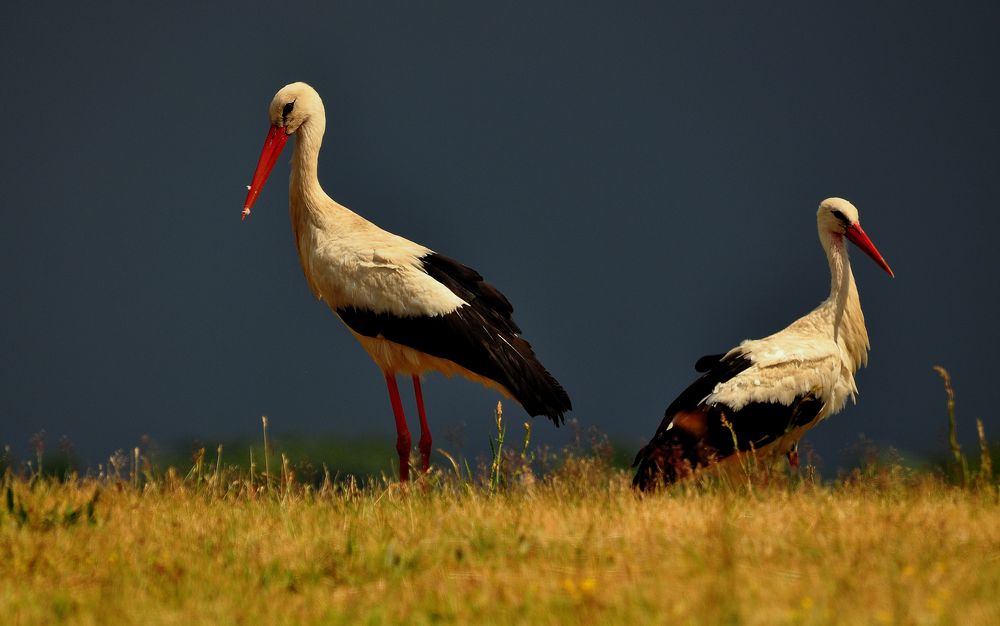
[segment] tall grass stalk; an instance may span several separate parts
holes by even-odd
[[[282,488],[283,494],[287,495],[293,490],[294,474],[290,466],[290,462],[286,454],[282,451],[281,455],[282,465]]]
[[[215,470],[212,481],[215,486],[217,490],[221,487],[221,467],[222,461],[223,445],[219,444],[217,448],[217,461]]]
[[[140,461],[140,450],[138,446],[133,448],[132,463],[132,487],[138,491],[139,487],[139,475],[140,471],[139,467]]]
[[[721,421],[722,425],[729,430],[734,448],[734,452],[738,464],[746,481],[747,492],[752,494],[754,489],[753,484],[753,478],[757,471],[756,456],[755,450],[752,445],[748,453],[740,452],[738,439],[732,424],[725,416],[721,416]]]
[[[498,401],[495,414],[495,420],[497,431],[497,437],[495,445],[491,437],[490,444],[493,458],[491,467],[490,484],[490,493],[495,494],[499,489],[502,481],[503,465],[503,446],[506,427],[503,421],[503,414],[502,403]]]
[[[43,474],[43,462],[45,446],[46,433],[45,429],[33,434],[30,440],[30,444],[35,453],[35,458],[37,465],[37,469],[35,473],[36,478],[41,478]]]
[[[980,446],[980,480],[985,484],[989,484],[992,480],[993,475],[992,464],[992,459],[988,441],[986,437],[983,423],[981,419],[977,418],[976,422],[978,435]]]
[[[194,478],[200,483],[203,478],[203,468],[204,464],[205,448],[201,447],[193,454],[193,465],[187,475],[187,479]],[[115,466],[114,459],[113,457],[110,461],[113,467]]]
[[[252,447],[250,447],[249,452],[249,457],[248,480],[249,488],[250,492],[254,492],[255,488],[254,481],[255,472],[256,468],[254,456]]]
[[[955,465],[955,471],[963,486],[968,486],[968,467],[966,457],[962,454],[961,449],[957,436],[957,427],[955,411],[955,396],[951,381],[950,375],[946,369],[939,365],[932,367],[942,377],[947,399],[947,409],[949,424],[949,442]]]
[[[270,446],[267,433],[268,421],[267,416],[261,416],[262,422],[264,446],[263,452],[264,456],[265,467],[264,480],[267,489],[269,493],[271,489],[271,481],[269,469]]]

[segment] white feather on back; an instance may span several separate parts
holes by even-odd
[[[316,293],[333,309],[351,306],[378,312],[387,312],[399,316],[430,316],[447,314],[466,303],[423,270],[420,258],[431,253],[430,249],[378,228],[369,222],[353,224],[349,231],[334,224],[319,228],[307,228],[298,235],[307,239],[300,244],[300,250],[308,251],[302,257],[302,262]]]
[[[717,384],[713,391],[705,400],[709,404],[722,403],[737,411],[752,403],[778,403],[789,406],[797,398],[811,392],[826,403],[833,413],[842,406],[846,397],[836,389],[841,376],[842,364],[838,354],[839,350],[835,342],[810,338],[772,336],[766,339],[745,341],[735,350],[748,355],[752,363],[750,367],[727,381]]]

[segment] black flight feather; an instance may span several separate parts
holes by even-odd
[[[434,253],[421,257],[424,270],[468,304],[444,315],[403,317],[386,312],[377,312],[349,307],[337,309],[337,313],[352,330],[364,336],[381,337],[436,357],[449,360],[474,373],[499,383],[533,416],[546,415],[557,425],[564,421],[564,414],[571,409],[571,401],[562,387],[538,360],[529,344],[519,336],[520,330],[512,318],[513,306],[502,293],[484,280],[478,272],[445,256]]]
[[[708,372],[720,362],[726,353],[721,353],[719,354],[707,355],[698,359],[695,364],[695,370],[700,373]]]
[[[751,403],[736,411],[722,403],[708,404],[703,401],[718,384],[729,380],[750,367],[751,362],[748,356],[738,353],[725,358],[715,359],[715,364],[678,396],[665,411],[664,417],[652,440],[638,452],[632,465],[638,468],[632,484],[637,488],[647,491],[661,484],[668,485],[689,474],[694,470],[730,456],[738,450],[743,452],[764,447],[795,427],[809,424],[821,411],[824,403],[812,393],[803,394],[788,405],[777,403]],[[715,357],[702,357],[698,365]],[[729,421],[730,427],[724,425],[723,420]]]

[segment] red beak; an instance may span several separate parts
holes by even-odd
[[[845,234],[848,239],[862,250],[893,278],[894,273],[864,231],[859,223],[854,223],[848,227]]]
[[[262,188],[278,159],[287,141],[288,137],[283,128],[273,124],[268,133],[252,179],[242,212],[242,220],[246,219]]]

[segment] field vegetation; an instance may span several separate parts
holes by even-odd
[[[668,491],[640,497],[630,488],[630,474],[614,465],[605,445],[550,453],[532,449],[528,435],[498,420],[492,459],[474,468],[441,452],[431,473],[406,486],[384,477],[361,482],[324,473],[304,481],[287,455],[262,447],[252,465],[238,466],[202,453],[184,470],[150,468],[137,453],[122,456],[93,474],[52,476],[38,470],[44,460],[5,469],[0,486],[0,624],[508,624],[608,623],[762,624],[1000,624],[1000,489],[994,480],[987,446],[972,468],[959,449],[948,471],[917,471],[883,455],[868,455],[853,472],[823,482],[809,466],[799,475],[746,458],[737,476],[704,476]]]

